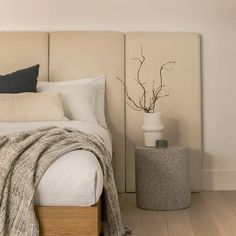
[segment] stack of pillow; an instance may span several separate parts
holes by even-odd
[[[36,65],[29,68],[24,69],[5,75],[0,75],[0,122],[23,122],[56,121],[75,120],[79,120],[98,124],[105,128],[107,127],[105,119],[105,76],[100,76],[93,78],[89,78],[77,80],[57,82],[37,82],[37,78],[39,73],[39,65]]]

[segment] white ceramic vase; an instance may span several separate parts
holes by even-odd
[[[155,112],[153,113],[144,113],[144,124],[142,127],[144,134],[145,146],[156,146],[156,140],[158,140],[162,139],[162,131],[164,128],[161,118],[161,113],[159,112]]]

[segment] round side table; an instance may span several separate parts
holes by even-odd
[[[135,150],[135,160],[136,182],[136,202],[137,206],[144,209],[157,210],[174,210],[186,208],[191,205],[190,173],[190,164],[188,152],[188,148],[184,146],[173,146],[166,148],[161,148],[138,146]]]

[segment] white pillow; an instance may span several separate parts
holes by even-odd
[[[0,94],[0,122],[28,122],[51,121],[62,121],[69,120],[64,116],[64,112],[63,108],[60,94],[54,93],[21,93],[17,94]]]
[[[88,85],[96,89],[95,106],[95,112],[97,123],[101,126],[105,128],[107,128],[107,126],[105,116],[105,75],[101,75],[93,78],[87,78],[83,79],[66,81],[54,82],[38,82],[38,91],[39,91],[48,86],[58,86],[77,85]],[[76,112],[76,110],[73,110],[72,113]],[[60,92],[63,93],[63,91]]]
[[[38,84],[37,91],[42,92],[48,91],[60,93],[62,96],[62,101],[65,113],[66,116],[71,120],[78,120],[85,121],[91,123],[97,123],[95,112],[95,106],[96,88],[85,84],[68,84],[64,85],[60,83],[54,82],[42,82]]]

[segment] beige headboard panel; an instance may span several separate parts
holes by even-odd
[[[143,67],[141,73],[142,79],[149,84],[151,89],[153,79],[158,80],[159,76],[159,69],[161,64],[172,60],[176,61],[173,71],[168,72],[164,72],[164,83],[170,96],[162,99],[156,109],[162,112],[165,129],[163,135],[171,144],[185,144],[190,147],[192,188],[193,192],[201,190],[202,182],[202,176],[201,155],[202,147],[201,124],[201,81],[200,48],[200,35],[193,33],[172,33],[150,32],[131,32],[126,35],[126,78],[127,86],[132,96],[137,97],[137,90],[138,86],[134,80],[138,67],[138,62],[131,59],[140,56],[140,47],[143,46],[143,53],[146,58],[146,62]],[[127,107],[126,108],[126,191],[135,191],[134,158],[134,149],[136,144],[143,145],[143,133],[141,129],[143,122],[143,113],[134,111]]]
[[[106,106],[108,126],[113,136],[113,140],[115,176],[117,187],[119,192],[125,192],[125,149],[124,110],[124,96],[122,88],[114,77],[118,76],[122,78],[124,77],[124,34],[117,32],[54,32],[50,34],[49,66],[50,68],[49,81],[57,81],[79,79],[104,74],[106,75]]]
[[[40,32],[0,32],[0,74],[5,74],[23,68],[29,67],[35,64],[40,64],[40,69],[39,80],[48,80],[48,33]]]
[[[51,33],[39,32],[0,32],[0,75],[36,64],[40,64],[40,71],[39,80],[57,81],[78,79],[102,74],[106,74],[106,106],[108,124],[113,137],[115,177],[119,192],[130,191],[135,191],[134,158],[134,145],[143,145],[143,133],[141,129],[143,121],[143,114],[134,111],[124,105],[124,93],[122,87],[115,77],[126,78],[127,85],[131,94],[137,96],[137,87],[134,80],[137,69],[137,62],[130,59],[140,55],[140,46],[143,46],[147,62],[142,71],[142,78],[149,82],[158,76],[160,65],[170,60],[175,60],[176,64],[173,71],[164,74],[164,79],[170,96],[162,100],[158,107],[163,114],[165,128],[164,135],[171,143],[181,143],[186,144],[190,147],[192,178],[192,189],[196,191],[201,190],[201,153],[202,149],[201,118],[201,93],[200,38],[198,34],[188,33],[131,32],[126,34],[115,32],[55,32]]]

